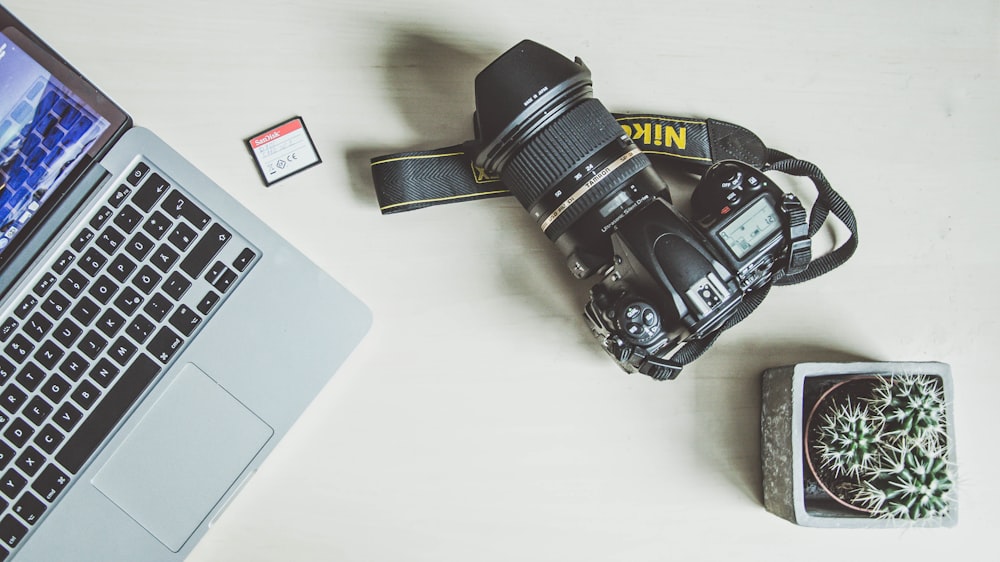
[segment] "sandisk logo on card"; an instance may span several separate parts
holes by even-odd
[[[280,137],[280,132],[273,132],[257,138],[253,140],[253,141],[256,146],[260,146],[262,144]]]
[[[252,139],[252,144],[257,147],[286,135],[302,128],[301,122],[297,120],[296,119],[275,129],[263,133]]]

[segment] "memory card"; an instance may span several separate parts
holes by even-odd
[[[297,116],[250,137],[245,142],[254,158],[262,180],[268,186],[315,165],[319,164],[321,160],[302,118]]]

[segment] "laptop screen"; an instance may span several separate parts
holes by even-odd
[[[98,114],[4,34],[0,34],[0,169],[0,255],[4,252],[37,214],[42,205],[63,187],[65,178],[81,161],[88,149],[109,126],[109,121]]]
[[[46,239],[57,231],[58,223],[41,228],[50,219],[57,223],[65,219],[73,209],[59,209],[60,202],[72,199],[76,204],[81,200],[80,193],[71,198],[65,198],[90,166],[130,123],[128,116],[91,85],[77,72],[15,19],[1,13],[0,30],[0,267],[5,267],[17,252],[39,251],[42,241],[30,244],[28,240],[36,236]]]

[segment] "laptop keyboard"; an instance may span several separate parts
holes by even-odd
[[[0,560],[16,549],[62,495],[140,397],[201,328],[259,258],[260,252],[148,163],[140,162],[118,182],[110,196],[75,232],[45,270],[37,274],[0,320]]]

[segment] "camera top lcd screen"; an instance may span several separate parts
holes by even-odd
[[[762,197],[752,204],[740,214],[728,225],[719,231],[719,237],[733,253],[737,259],[743,259],[746,255],[780,229],[780,219],[775,210],[766,198]]]

